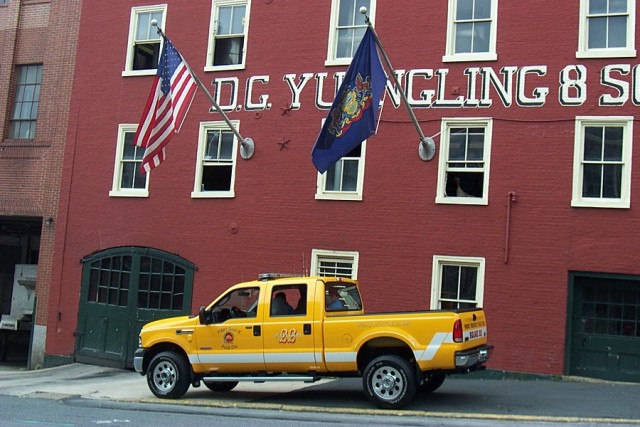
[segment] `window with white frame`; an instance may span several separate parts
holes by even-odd
[[[571,205],[575,207],[630,208],[630,192],[632,148],[633,117],[576,117],[572,200]]]
[[[341,159],[340,159],[324,173],[318,173],[317,182],[317,189],[315,198],[319,200],[362,200],[364,173],[366,142],[365,141]]]
[[[36,127],[39,105],[40,91],[42,76],[42,64],[35,64],[33,65],[27,65],[17,66],[16,71],[16,86],[15,99],[11,116],[9,130],[9,139],[34,139],[36,135]]]
[[[492,118],[461,118],[459,119],[442,119],[441,142],[436,203],[465,204],[488,205],[488,195],[489,173],[492,131]]]
[[[245,64],[250,8],[250,0],[212,0],[212,6],[207,59],[205,71],[241,69],[245,68]]]
[[[432,274],[431,301],[430,305],[431,309],[452,309],[482,307],[483,303],[485,264],[485,259],[478,257],[465,257],[443,256],[434,255],[433,259]]]
[[[619,57],[636,57],[635,42],[635,20],[636,0],[580,0],[580,7],[579,36],[576,58]]]
[[[151,23],[155,18],[160,28],[165,29],[165,20],[167,4],[149,6],[133,7],[131,11],[128,46],[125,68],[122,74],[123,76],[132,75],[152,75],[156,73],[158,63],[162,44],[162,39],[157,30]]]
[[[145,149],[134,145],[132,143],[137,128],[137,124],[120,124],[118,130],[118,134],[112,188],[109,195],[113,197],[148,197],[149,173],[143,174],[140,170]]]
[[[359,256],[358,252],[346,251],[337,251],[313,249],[311,257],[311,276],[318,276],[343,277],[347,278],[357,279],[358,261]]]
[[[348,65],[356,51],[367,28],[364,15],[359,12],[361,7],[366,7],[368,15],[372,23],[374,23],[376,0],[332,0],[331,5],[331,12],[327,60],[324,65]]]
[[[498,0],[449,0],[449,7],[447,29],[446,52],[443,58],[444,62],[480,61],[497,60],[496,44]]]
[[[234,133],[225,122],[201,122],[200,128],[195,181],[192,197],[234,197],[235,170],[237,154],[237,139]],[[235,128],[239,129],[239,121],[231,121]]]

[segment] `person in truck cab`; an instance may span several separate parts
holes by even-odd
[[[328,293],[328,299],[326,307],[327,311],[338,310],[344,309],[345,307],[344,303],[340,298],[338,291],[336,287],[330,287]]]
[[[294,313],[294,310],[292,306],[288,304],[286,296],[287,295],[283,292],[276,293],[271,305],[271,315],[274,316],[289,315]]]

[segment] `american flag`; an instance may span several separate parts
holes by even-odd
[[[165,37],[163,50],[161,54],[155,79],[136,133],[133,140],[134,145],[145,148],[141,168],[142,173],[148,172],[165,160],[165,148],[173,135],[179,131],[197,89],[197,83],[187,64],[168,38]]]

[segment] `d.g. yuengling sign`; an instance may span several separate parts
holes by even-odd
[[[563,106],[580,106],[586,102],[590,91],[594,92],[600,106],[622,106],[630,103],[640,107],[640,65],[622,64],[608,64],[599,70],[599,84],[597,88],[587,87],[587,66],[579,65],[566,65],[556,76],[550,75],[547,65],[517,66],[504,66],[497,71],[490,67],[469,67],[464,70],[462,80],[466,81],[466,87],[449,87],[447,81],[450,72],[449,68],[428,69],[395,70],[399,80],[403,82],[406,95],[412,108],[488,108],[498,101],[505,107],[542,107],[553,99]],[[212,81],[217,100],[223,110],[228,111],[236,110],[255,111],[271,109],[269,86],[275,84],[269,75],[255,75],[247,78],[243,100],[239,100],[240,82],[239,77],[219,77]],[[329,96],[324,88],[329,74],[325,72],[317,73],[285,74],[278,83],[286,85],[290,92],[290,109],[301,109],[301,94],[315,87],[315,105],[317,109],[326,110],[330,108],[336,88],[342,82],[344,71],[333,73],[333,90]],[[387,95],[395,107],[399,107],[401,102],[398,90],[389,79],[387,85]]]

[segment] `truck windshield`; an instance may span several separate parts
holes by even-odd
[[[357,286],[351,283],[343,282],[327,282],[325,289],[326,311],[341,311],[362,310],[362,304],[359,292]]]

